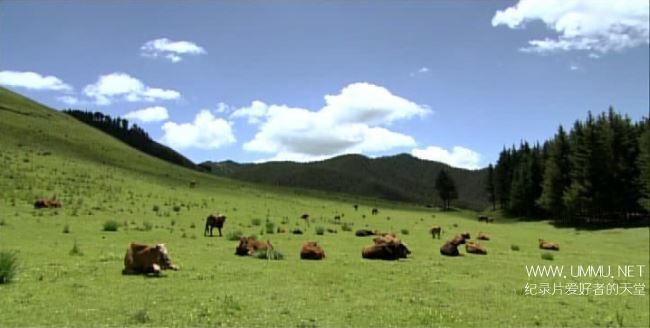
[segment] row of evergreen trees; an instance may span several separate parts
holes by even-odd
[[[507,214],[532,218],[550,218],[560,224],[573,226],[614,224],[618,225],[633,224],[646,218],[650,209],[650,121],[647,117],[634,124],[627,116],[622,116],[611,109],[595,118],[590,112],[586,121],[576,121],[568,134],[561,125],[555,137],[541,145],[522,142],[518,148],[505,149],[501,152],[496,167],[488,166],[488,198],[495,208],[497,203]]]
[[[151,155],[172,163],[191,168],[196,168],[196,165],[191,161],[173,150],[154,141],[150,138],[147,132],[136,124],[130,125],[128,120],[118,117],[114,118],[100,112],[96,112],[68,109],[63,112],[85,123],[101,130],[137,149]]]

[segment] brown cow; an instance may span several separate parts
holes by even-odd
[[[266,243],[262,241],[255,240],[250,237],[240,237],[240,241],[238,247],[237,245],[235,254],[240,256],[244,256],[253,255],[257,251],[268,251],[273,250],[273,246],[271,245],[270,241]]]
[[[457,247],[461,244],[465,244],[465,238],[461,235],[456,235],[451,241],[447,241],[442,247],[441,245],[440,251],[441,255],[452,256],[456,256],[460,255],[460,254]]]
[[[430,232],[432,236],[432,238],[436,238],[437,235],[437,239],[440,239],[441,235],[441,227],[439,226],[433,226],[430,230]]]
[[[480,216],[478,216],[478,221],[481,222],[485,222],[487,223],[489,218],[487,217],[489,216],[482,215]]]
[[[465,246],[466,252],[469,253],[484,255],[487,255],[487,251],[486,248],[478,243],[472,242],[468,242]]]
[[[365,247],[362,251],[362,257],[366,259],[397,260],[406,257],[411,253],[406,244],[404,243],[398,238],[390,234],[385,235],[374,239],[374,244]]]
[[[558,243],[553,243],[542,240],[544,239],[539,239],[539,247],[540,249],[551,250],[559,251],[560,249],[560,247]]]
[[[325,253],[321,246],[316,243],[318,242],[306,242],[302,247],[300,254],[300,258],[306,260],[320,260],[324,258],[325,258]]]
[[[36,201],[35,200],[34,207],[35,209],[48,208],[60,208],[61,206],[61,202],[55,199],[40,199]]]
[[[477,239],[480,240],[490,240],[490,237],[486,234],[482,232],[479,232],[477,236]]]
[[[220,238],[222,235],[222,229],[226,219],[226,216],[222,214],[210,214],[206,219],[204,235],[205,236],[207,235],[209,230],[211,238],[213,235],[212,231],[215,226],[218,230]]]
[[[355,236],[362,237],[375,235],[375,231],[374,231],[367,229],[360,229],[355,232]]]
[[[124,269],[122,270],[122,274],[160,274],[161,269],[167,269],[178,270],[179,268],[172,263],[167,250],[164,244],[158,244],[154,246],[145,245],[132,242],[127,249],[124,261]]]

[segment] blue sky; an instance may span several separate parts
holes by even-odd
[[[611,1],[582,0],[454,1],[24,1],[1,0],[0,5],[0,84],[56,109],[71,108],[86,109],[124,117],[144,128],[154,139],[168,145],[196,162],[230,159],[241,162],[276,160],[312,161],[347,153],[361,153],[372,157],[405,153],[462,167],[479,168],[495,162],[502,148],[526,140],[533,142],[552,138],[560,123],[569,128],[576,119],[584,119],[588,111],[599,113],[611,106],[635,120],[649,115],[649,76],[648,5],[647,0]]]

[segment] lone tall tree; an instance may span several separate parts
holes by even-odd
[[[435,182],[435,187],[438,193],[438,195],[441,199],[443,203],[443,210],[448,210],[450,207],[450,203],[452,199],[458,198],[457,190],[455,184],[453,180],[443,168],[438,175]]]

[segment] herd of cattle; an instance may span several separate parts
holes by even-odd
[[[124,261],[123,274],[160,274],[161,270],[166,269],[178,270],[177,266],[172,263],[167,250],[164,244],[159,244],[152,246],[135,243],[131,243],[127,249]],[[406,244],[394,233],[382,233],[375,230],[361,229],[356,231],[355,235],[361,237],[374,236],[373,243],[364,247],[361,253],[363,259],[396,260],[407,257],[411,252]],[[475,241],[470,241],[471,237],[469,232],[464,232],[453,236],[451,240],[446,241],[440,248],[440,254],[446,256],[460,256],[458,247],[464,244],[466,253],[483,255],[487,255],[487,248]],[[270,241],[264,242],[251,237],[240,237],[239,243],[235,249],[235,254],[241,256],[251,256],[258,252],[268,252],[273,251],[273,246]],[[301,247],[300,258],[306,260],[321,260],[325,258],[325,250],[316,242],[308,241]],[[206,219],[204,236],[213,236],[213,228],[217,228],[220,237],[222,235],[222,229],[226,220],[226,216],[222,214],[210,214]],[[59,208],[62,204],[56,199],[39,199],[34,204],[34,208]],[[548,242],[539,238],[539,249],[559,251],[559,244]],[[442,227],[434,226],[428,231],[434,239],[441,239]],[[479,215],[478,221],[487,223],[494,222],[494,218]],[[480,240],[490,240],[490,236],[480,231],[475,239]],[[305,213],[300,219],[308,220],[309,216]],[[378,213],[378,209],[372,209],[373,216]]]

